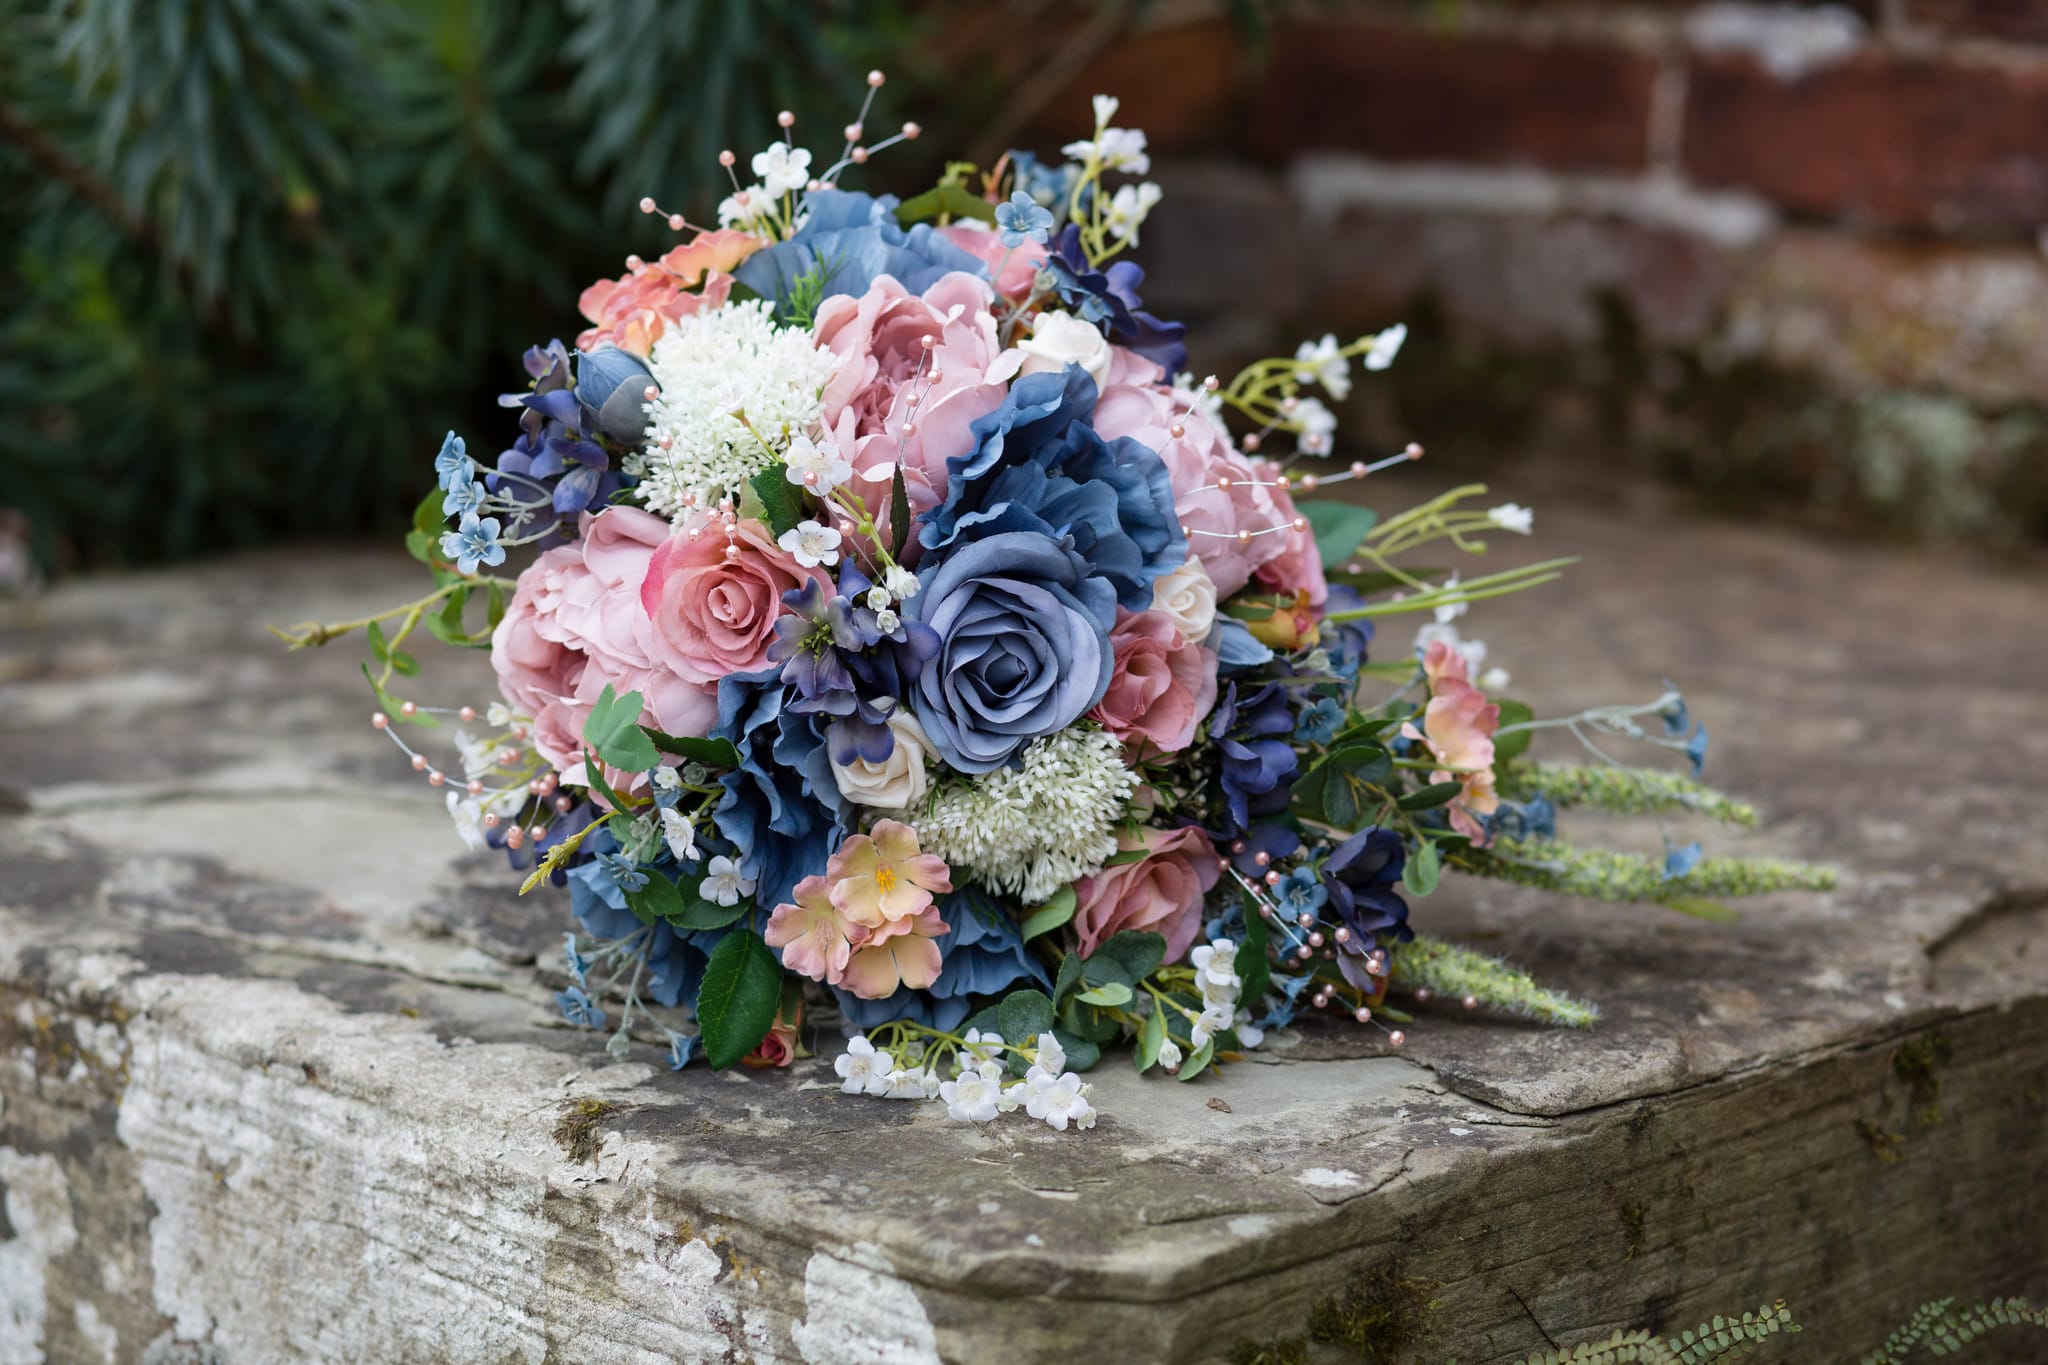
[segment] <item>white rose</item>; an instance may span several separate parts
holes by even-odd
[[[896,740],[887,759],[875,764],[858,758],[851,765],[832,764],[834,777],[843,797],[859,805],[882,810],[905,810],[917,805],[928,792],[926,761],[937,754],[909,709],[899,705],[886,720]]]
[[[1200,561],[1191,555],[1184,564],[1155,581],[1153,609],[1167,615],[1188,642],[1199,644],[1206,640],[1212,629],[1216,613],[1216,588]]]
[[[1104,385],[1112,357],[1110,343],[1093,324],[1066,312],[1056,310],[1042,313],[1034,323],[1032,336],[1016,345],[1025,356],[1019,374],[1062,371],[1069,363],[1078,363],[1092,378],[1099,389]]]

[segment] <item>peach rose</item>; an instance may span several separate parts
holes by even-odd
[[[1211,652],[1188,642],[1168,616],[1159,611],[1130,612],[1119,608],[1117,623],[1110,635],[1115,664],[1108,690],[1090,714],[1134,751],[1175,752],[1190,744],[1198,724],[1214,705],[1217,691],[1217,658]]]
[[[765,243],[760,238],[739,231],[709,231],[618,279],[598,281],[585,289],[579,299],[579,310],[595,325],[577,336],[577,349],[588,352],[607,342],[644,358],[668,325],[705,307],[723,305],[731,289],[730,271]],[[702,293],[689,293],[701,282]]]
[[[713,514],[694,513],[681,533],[666,540],[653,554],[639,592],[645,614],[639,640],[654,668],[667,671],[686,682],[714,688],[724,676],[764,669],[776,618],[783,613],[782,594],[815,580],[831,591],[831,581],[821,569],[805,569],[777,546],[769,528],[750,518],[736,523],[731,541]]]
[[[1120,931],[1152,931],[1166,938],[1166,960],[1173,963],[1185,956],[1203,926],[1203,898],[1220,877],[1216,851],[1207,835],[1197,827],[1169,831],[1153,829],[1119,835],[1119,848],[1124,851],[1144,850],[1146,858],[1109,867],[1076,883],[1077,908],[1073,922],[1079,934],[1082,957],[1090,956],[1099,944]]]

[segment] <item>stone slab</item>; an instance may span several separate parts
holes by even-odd
[[[1675,523],[1620,497],[1554,504],[1510,486],[1539,507],[1539,537],[1494,556],[1583,553],[1570,587],[1468,620],[1542,711],[1653,694],[1662,675],[1681,680],[1716,737],[1712,776],[1759,799],[1767,824],[1715,849],[1814,855],[1844,869],[1837,893],[1757,902],[1736,927],[1453,883],[1416,909],[1427,927],[1515,957],[1608,1011],[1589,1036],[1432,1013],[1393,1056],[1371,1035],[1314,1024],[1222,1075],[1187,1085],[1141,1080],[1115,1055],[1095,1074],[1103,1120],[1091,1133],[950,1124],[940,1108],[843,1097],[820,1060],[775,1073],[669,1073],[646,1047],[621,1064],[552,1016],[562,902],[514,896],[502,868],[463,857],[429,792],[374,737],[350,651],[286,655],[261,625],[399,600],[413,566],[375,552],[299,551],[68,585],[0,617],[0,1361],[764,1361],[1449,1359],[1496,1362],[1632,1325],[1674,1330],[1778,1296],[1847,1357],[1935,1293],[2048,1292],[2048,842],[2048,590],[2038,581],[1724,524]],[[434,701],[480,699],[489,673],[477,657],[433,662]]]

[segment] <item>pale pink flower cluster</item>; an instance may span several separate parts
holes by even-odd
[[[1487,842],[1480,818],[1497,810],[1500,801],[1495,788],[1493,736],[1500,724],[1500,708],[1469,682],[1466,657],[1444,640],[1431,642],[1424,656],[1424,669],[1431,693],[1421,734],[1436,761],[1446,766],[1429,774],[1432,783],[1459,781],[1465,790],[1448,808],[1452,825],[1479,845]],[[1403,729],[1413,737],[1411,723]]]
[[[579,299],[579,309],[594,325],[577,336],[578,349],[588,352],[607,342],[644,358],[670,324],[701,309],[721,307],[729,296],[732,282],[729,272],[765,243],[761,238],[738,231],[709,231],[669,251],[653,263],[643,263],[617,280],[600,280],[585,289]]]
[[[935,939],[948,930],[935,903],[934,895],[952,890],[950,870],[941,858],[921,852],[916,832],[900,821],[879,820],[869,834],[852,834],[829,859],[826,874],[807,877],[794,886],[794,900],[775,907],[764,935],[767,944],[781,949],[784,967],[867,999],[885,998],[901,987],[925,988],[937,981],[942,961]]]

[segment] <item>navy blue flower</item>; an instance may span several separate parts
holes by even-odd
[[[927,223],[904,229],[896,219],[897,197],[819,189],[806,196],[807,220],[791,239],[753,254],[733,272],[737,281],[774,303],[779,315],[786,313],[798,281],[810,278],[822,279],[821,298],[864,294],[877,276],[892,275],[912,294],[921,294],[947,272],[961,271],[986,278],[987,267],[979,258],[949,242]]]
[[[935,940],[943,963],[938,979],[926,990],[903,988],[880,1000],[864,1000],[840,989],[835,991],[843,1015],[852,1026],[865,1030],[896,1019],[906,1019],[952,1032],[975,1010],[980,999],[1002,995],[1024,983],[1048,989],[1052,983],[1043,966],[1026,949],[1012,918],[979,892],[964,889],[938,901],[948,931]]]
[[[1169,377],[1183,372],[1187,367],[1186,325],[1164,322],[1143,310],[1137,292],[1145,272],[1133,262],[1118,260],[1100,272],[1090,264],[1081,243],[1079,226],[1070,224],[1058,236],[1046,263],[1054,277],[1056,293],[1081,317],[1102,326],[1110,339],[1159,364]]]
[[[790,614],[778,619],[768,657],[782,665],[781,680],[797,689],[798,696],[789,702],[791,712],[830,717],[826,738],[833,763],[885,763],[893,749],[895,735],[886,724],[888,716],[907,693],[908,679],[938,650],[938,636],[922,623],[898,619],[891,630],[883,632],[877,613],[860,602],[873,583],[850,560],[841,567],[838,594],[828,599],[816,580],[782,595]]]
[[[986,773],[1011,761],[1029,740],[1065,729],[1101,699],[1112,676],[1113,656],[1108,633],[1115,620],[1116,592],[1106,580],[1088,574],[1086,562],[1061,543],[1033,533],[997,534],[956,548],[935,570],[928,570],[909,606],[938,637],[939,649],[920,667],[909,700],[928,738],[949,766],[963,772]]]
[[[795,883],[806,876],[823,872],[828,858],[848,834],[852,814],[833,776],[823,730],[831,717],[797,712],[789,704],[801,693],[781,680],[778,669],[724,678],[719,685],[719,722],[712,735],[733,741],[742,754],[742,766],[721,776],[725,792],[714,812],[714,825],[735,847],[743,875],[756,879],[755,902],[767,908],[792,900]]]
[[[1285,824],[1259,823],[1224,843],[1230,850],[1234,866],[1239,873],[1248,878],[1260,879],[1271,866],[1293,856],[1301,846],[1300,836]],[[1261,862],[1258,855],[1266,854],[1265,861]]]
[[[1291,740],[1295,725],[1284,686],[1273,682],[1240,695],[1240,684],[1232,681],[1210,717],[1210,736],[1217,741],[1222,758],[1221,785],[1225,796],[1229,820],[1225,835],[1245,828],[1254,814],[1270,814],[1284,808],[1298,771],[1297,755]]]
[[[997,206],[994,217],[1005,247],[1020,247],[1026,240],[1042,244],[1048,241],[1054,221],[1054,214],[1034,200],[1028,192],[1020,189],[1014,192],[1008,202]]]
[[[499,456],[496,469],[485,477],[491,492],[507,488],[515,498],[529,502],[537,491],[549,494],[548,513],[567,517],[606,503],[625,483],[611,456],[637,448],[645,428],[645,391],[653,380],[643,360],[609,344],[574,356],[556,339],[546,347],[529,347],[522,362],[534,382],[528,391],[500,395],[499,406],[521,409],[521,435]],[[514,519],[513,532],[523,534],[542,519],[540,509],[533,507]]]
[[[1374,635],[1374,626],[1369,618],[1332,623],[1326,616],[1363,606],[1363,597],[1349,584],[1333,583],[1329,585],[1321,638],[1322,644],[1330,659],[1332,671],[1348,681],[1355,680],[1360,670],[1369,661],[1369,647]]]
[[[1384,932],[1393,935],[1398,942],[1414,938],[1407,924],[1408,906],[1396,889],[1405,871],[1406,846],[1399,833],[1379,827],[1369,827],[1351,836],[1324,860],[1320,874],[1332,908],[1362,947]]]

